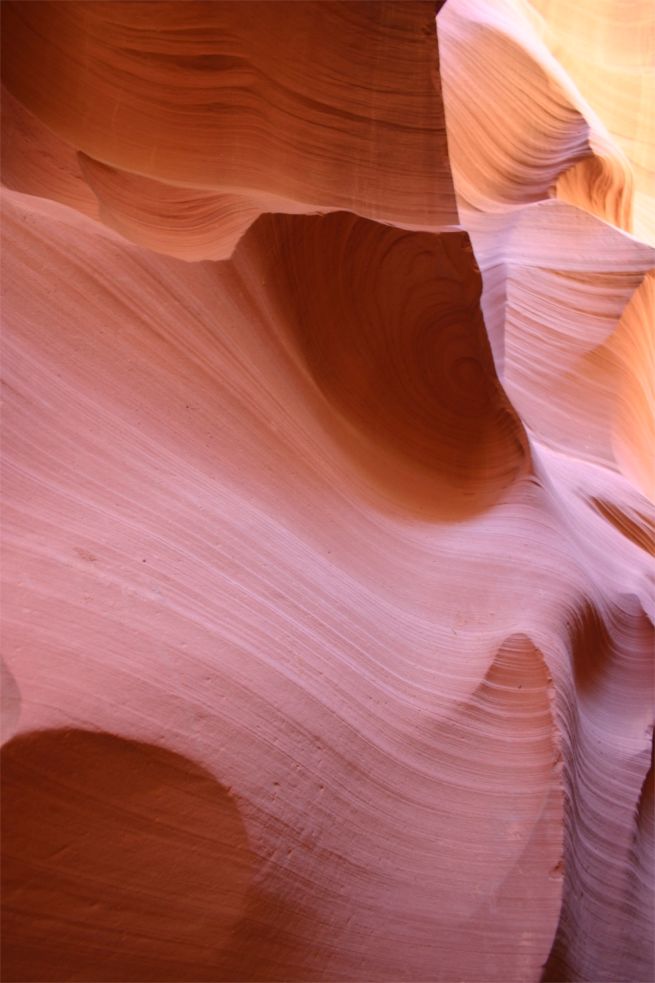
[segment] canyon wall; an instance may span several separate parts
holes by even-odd
[[[6,981],[411,981],[648,983],[653,980],[653,671],[655,607],[655,142],[652,111],[655,19],[650,4],[551,0],[449,0],[439,5],[421,0],[226,2],[7,2],[3,3],[3,377],[4,384],[3,961]]]

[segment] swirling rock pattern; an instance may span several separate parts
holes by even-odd
[[[555,941],[544,975],[545,980],[649,980],[653,978],[653,875],[642,876],[648,849],[642,833],[649,801],[653,682],[653,499],[655,495],[654,414],[653,249],[626,233],[637,231],[650,243],[648,194],[655,168],[655,152],[641,104],[649,81],[634,71],[643,57],[645,8],[633,5],[634,24],[624,25],[612,2],[594,7],[591,32],[578,32],[580,13],[549,2],[450,0],[439,17],[441,64],[453,173],[461,220],[470,233],[484,282],[482,303],[499,376],[529,432],[536,468],[588,563],[597,587],[567,620],[568,648],[573,661],[575,697],[569,698],[563,720],[566,805],[563,903]],[[606,553],[620,542],[633,545],[646,560],[643,595],[628,590],[627,559],[611,572]],[[467,99],[464,81],[473,69],[488,81],[478,100]],[[579,525],[586,505],[603,518],[590,540]],[[631,78],[610,96],[607,79]],[[491,130],[488,122],[508,115],[511,125]],[[598,71],[598,60],[609,56],[610,74]],[[480,131],[487,142],[480,150],[471,137]],[[509,52],[509,66],[499,58],[500,50]]]
[[[596,38],[578,58],[564,4],[515,0],[448,0],[434,19],[434,3],[293,3],[5,3],[3,144],[5,462],[3,732],[3,962],[11,980],[469,981],[473,983],[652,980],[654,530],[653,481],[653,248],[647,242],[649,141],[637,84],[626,87],[624,115],[594,78],[600,47],[624,75],[643,60],[643,36],[611,39],[614,4],[602,4]]]

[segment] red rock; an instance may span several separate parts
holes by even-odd
[[[653,504],[652,247],[632,234],[647,227],[646,145],[632,101],[620,139],[617,109],[593,81],[597,60],[576,55],[562,3],[448,0],[435,21],[433,3],[5,3],[3,194],[4,454],[3,882],[3,971],[10,980],[471,981],[644,981],[652,975]],[[594,41],[627,71],[629,44],[598,28]],[[608,0],[599,20],[617,18]]]

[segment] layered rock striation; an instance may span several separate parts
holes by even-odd
[[[646,112],[645,36],[638,24],[618,27],[616,3],[597,5],[593,30],[579,47],[571,5],[543,0],[448,0],[435,18],[432,2],[8,2],[3,5],[4,440],[3,957],[6,980],[207,981],[634,981],[652,980],[654,539],[653,242],[649,224],[653,151]],[[622,86],[615,100],[600,69],[604,59]]]

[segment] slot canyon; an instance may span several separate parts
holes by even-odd
[[[655,656],[655,7],[649,0],[56,0],[2,0],[2,533],[2,980],[10,983],[654,983],[655,851],[653,752]]]

